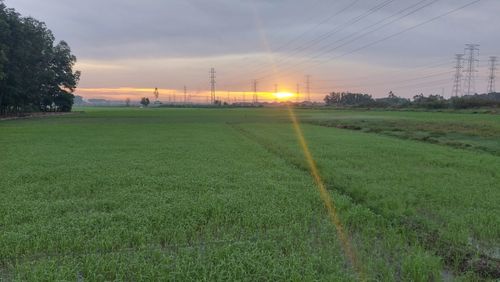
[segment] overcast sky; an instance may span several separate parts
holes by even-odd
[[[311,93],[318,100],[332,90],[346,90],[369,93],[377,97],[385,96],[390,89],[400,96],[410,97],[421,92],[451,95],[454,54],[464,52],[465,43],[480,43],[479,63],[476,90],[483,93],[486,89],[487,63],[489,55],[500,55],[500,27],[498,20],[500,0],[483,0],[452,13],[448,13],[469,3],[474,0],[261,0],[72,0],[6,0],[6,4],[26,16],[32,16],[46,23],[58,40],[67,40],[78,59],[77,69],[83,71],[78,93],[88,98],[95,97],[120,99],[150,94],[151,88],[159,87],[163,96],[179,93],[185,84],[191,96],[203,96],[209,88],[208,71],[213,66],[217,72],[217,89],[220,96],[242,97],[244,91],[251,92],[251,79],[258,79],[259,91],[274,91],[275,84],[283,91],[295,92],[297,83],[301,91],[305,92],[305,75],[311,75]]]

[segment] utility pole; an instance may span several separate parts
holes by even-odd
[[[495,87],[496,73],[497,68],[496,65],[498,58],[495,56],[491,56],[489,61],[490,65],[489,69],[490,73],[490,74],[488,78],[488,86],[487,93],[495,93],[496,91]]]
[[[462,54],[456,54],[455,56],[456,60],[453,89],[452,92],[452,96],[458,97],[462,92],[462,88],[461,87],[462,83],[463,59],[464,55]]]
[[[253,103],[256,104],[258,103],[258,97],[257,90],[258,82],[255,78],[253,81],[253,93],[254,91],[253,99]]]
[[[300,86],[298,82],[296,85],[296,103],[299,103],[300,99]]]
[[[210,98],[211,100],[211,104],[215,104],[216,98],[216,72],[214,68],[211,68],[210,73],[210,78],[211,94]]]
[[[311,101],[310,90],[310,80],[311,76],[309,75],[307,75],[306,78],[306,87],[307,101],[309,102]]]
[[[467,63],[465,71],[465,81],[464,94],[469,95],[475,94],[475,75],[477,71],[476,66],[477,68],[478,61],[477,57],[479,52],[479,44],[466,44],[465,53],[467,57]]]

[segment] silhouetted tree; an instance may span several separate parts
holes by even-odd
[[[371,95],[365,94],[345,92],[332,92],[324,98],[326,105],[349,106],[368,106],[373,105],[374,101]]]
[[[29,17],[21,17],[15,10],[6,8],[2,0],[0,0],[0,113],[30,111],[70,111],[73,103],[73,94],[80,77],[80,72],[73,72],[73,67],[76,61],[76,57],[72,55],[68,44],[62,41],[56,45],[54,43],[55,39],[51,31],[41,22]]]
[[[140,102],[144,107],[147,107],[150,103],[150,102],[149,98],[145,97],[143,97]]]
[[[433,109],[439,109],[448,107],[449,103],[448,102],[443,96],[430,94],[429,96],[425,96],[421,93],[422,94],[416,95],[413,98],[413,106],[418,107]]]
[[[375,99],[376,105],[378,107],[397,107],[395,108],[405,107],[409,106],[411,102],[410,99],[399,97],[395,95],[393,91],[388,92],[388,97]]]

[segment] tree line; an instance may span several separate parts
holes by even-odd
[[[411,99],[399,97],[391,91],[386,98],[373,98],[371,95],[359,93],[343,92],[333,92],[325,96],[324,100],[327,106],[346,107],[363,107],[386,108],[413,108],[436,109],[463,109],[487,107],[500,107],[500,93],[478,94],[447,98],[437,94],[431,94],[427,96],[420,94],[416,95]]]
[[[56,44],[54,35],[44,23],[30,17],[23,17],[13,9],[7,8],[2,0],[0,0],[0,115],[12,114],[24,112],[43,111],[71,111],[74,98],[73,93],[78,83],[80,76],[80,71],[73,71],[73,67],[76,62],[76,58],[71,52],[69,45],[62,40]]]

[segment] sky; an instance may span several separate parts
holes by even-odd
[[[310,76],[309,91],[311,99],[319,101],[328,93],[334,91],[347,91],[371,94],[375,97],[382,97],[392,90],[397,96],[410,97],[420,93],[452,96],[455,54],[464,53],[465,43],[480,43],[475,86],[477,92],[486,92],[489,56],[500,56],[500,28],[495,17],[500,13],[500,1],[494,0],[298,0],[87,0],[5,0],[6,5],[26,16],[31,16],[46,23],[58,40],[66,40],[79,60],[75,69],[82,71],[82,77],[76,93],[86,98],[125,99],[137,100],[144,96],[152,97],[155,86],[160,89],[160,100],[180,101],[185,98],[194,102],[205,102],[209,94],[209,69],[216,68],[216,94],[220,99],[232,101],[250,100],[253,92],[252,80],[257,79],[257,88],[263,100],[273,100],[273,91],[299,93],[299,100],[307,99],[306,76]],[[187,90],[184,97],[184,85]]]

